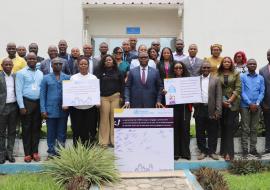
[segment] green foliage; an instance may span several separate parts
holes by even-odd
[[[3,190],[64,190],[60,186],[55,183],[51,176],[43,174],[36,173],[32,174],[28,173],[20,173],[22,174],[6,175],[0,175],[0,189]]]
[[[227,182],[228,185],[230,190],[269,190],[270,188],[270,172],[264,172],[262,173],[253,174],[245,175],[234,175],[227,173],[224,174],[224,177]]]
[[[204,189],[205,190],[229,190],[226,182],[224,179],[223,175],[219,172],[210,168],[201,168],[195,172],[195,174],[197,177],[198,182],[199,182]]]
[[[238,159],[240,160],[236,160],[232,161],[230,166],[229,167],[229,171],[233,174],[241,175],[245,175],[255,173],[261,172],[267,170],[266,166],[262,164],[262,162],[258,160],[246,160]]]
[[[79,143],[78,142],[77,147],[72,146],[67,148],[60,148],[59,152],[60,156],[50,160],[45,165],[45,173],[50,174],[55,180],[59,184],[64,186],[68,189],[78,190],[81,189],[87,189],[91,184],[95,184],[99,186],[104,183],[114,183],[120,180],[119,173],[115,166],[115,161],[116,159],[112,151],[95,145],[91,145],[90,147],[86,147]]]

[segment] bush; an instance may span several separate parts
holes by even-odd
[[[100,186],[105,183],[114,183],[120,180],[119,173],[115,166],[115,161],[116,159],[112,151],[100,147],[96,145],[91,145],[90,147],[86,147],[79,143],[78,142],[77,147],[72,146],[67,148],[60,147],[59,152],[60,157],[56,157],[48,161],[45,165],[45,173],[49,174],[55,179],[56,183],[63,186],[67,189],[78,190],[84,190],[89,189],[90,185],[93,184]]]
[[[210,168],[201,168],[195,172],[195,174],[197,177],[198,182],[200,183],[204,190],[229,190],[226,182],[224,179],[223,175],[219,172]]]
[[[245,175],[255,173],[261,172],[267,170],[267,167],[264,165],[263,165],[261,161],[257,160],[244,160],[240,159],[238,160],[234,160],[232,161],[230,166],[229,167],[229,171],[233,174],[241,175]]]

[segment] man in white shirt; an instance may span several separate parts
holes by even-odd
[[[180,61],[185,58],[186,58],[186,56],[183,52],[184,48],[184,41],[181,39],[177,39],[175,44],[175,48],[176,50],[173,54],[174,60],[176,61]]]
[[[198,160],[203,160],[208,154],[213,160],[218,160],[219,158],[216,152],[218,132],[218,121],[221,115],[222,103],[222,90],[220,81],[216,77],[210,76],[211,64],[205,61],[202,65],[201,70],[202,74],[200,78],[201,78],[201,85],[202,103],[196,104],[194,106],[195,110],[194,114],[196,126],[196,132],[197,144],[201,154],[198,156]],[[206,139],[208,136],[208,141],[206,144]]]
[[[15,89],[15,75],[11,74],[12,69],[13,67],[13,63],[11,59],[9,58],[5,58],[2,63],[1,65],[4,71],[0,71],[0,164],[4,164],[6,159],[11,163],[15,162],[15,160],[13,156],[13,149],[15,140],[16,132],[16,128],[18,116],[18,108],[16,100]],[[8,134],[7,141],[7,146],[6,143],[6,134]]]

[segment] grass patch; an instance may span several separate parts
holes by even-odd
[[[56,184],[51,176],[44,174],[37,173],[33,174],[27,173],[20,173],[22,174],[6,175],[0,175],[0,189],[3,190],[65,190]]]
[[[226,172],[224,172],[224,177],[227,182],[228,185],[230,190],[269,190],[270,188],[270,172],[266,172],[254,174],[246,175],[233,175]]]

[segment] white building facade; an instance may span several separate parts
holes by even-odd
[[[0,53],[1,57],[6,55],[5,49],[7,42],[14,42],[18,45],[28,46],[29,43],[34,42],[38,43],[40,48],[40,55],[47,57],[47,46],[54,44],[56,45],[61,38],[67,40],[69,47],[82,47],[83,44],[91,42],[95,47],[97,53],[98,44],[104,41],[108,43],[111,51],[114,46],[121,46],[121,42],[131,36],[136,36],[139,40],[138,45],[143,43],[149,45],[154,40],[159,40],[164,48],[166,46],[172,47],[176,38],[182,38],[185,42],[186,46],[185,50],[186,54],[188,44],[194,43],[198,44],[199,50],[198,57],[204,57],[209,56],[210,52],[209,46],[214,43],[219,43],[223,45],[223,50],[222,55],[227,55],[232,57],[235,52],[239,50],[246,52],[248,58],[255,58],[260,66],[267,63],[266,56],[266,52],[270,47],[270,39],[267,34],[270,34],[270,28],[267,23],[270,16],[268,9],[270,6],[270,1],[262,0],[257,2],[249,0],[45,0],[25,0],[3,1],[1,3],[0,21],[1,25],[0,36]]]

